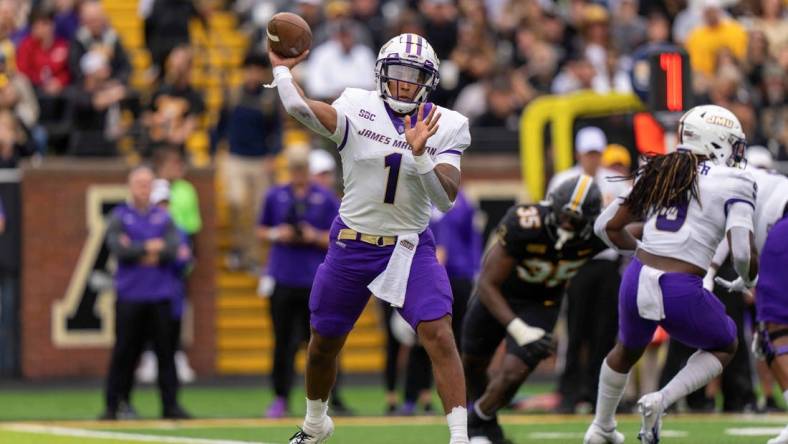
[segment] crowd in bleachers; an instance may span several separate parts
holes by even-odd
[[[426,36],[441,59],[441,82],[432,100],[467,114],[476,128],[506,128],[516,133],[519,112],[539,95],[591,90],[601,93],[632,91],[631,73],[634,54],[653,45],[676,44],[690,53],[696,103],[709,102],[731,108],[742,121],[750,143],[767,146],[779,160],[788,159],[788,113],[786,109],[786,71],[788,67],[788,20],[781,0],[624,0],[555,2],[550,0],[243,0],[220,2],[188,0],[142,0],[137,11],[148,59],[143,88],[129,86],[135,68],[118,32],[112,27],[100,2],[93,0],[1,0],[0,9],[0,167],[16,166],[18,157],[53,154],[114,156],[125,139],[133,152],[148,155],[164,144],[183,148],[194,132],[215,129],[219,115],[203,120],[206,106],[202,84],[194,86],[191,77],[195,67],[194,37],[190,33],[192,20],[207,28],[212,11],[232,10],[248,40],[248,52],[258,57],[265,54],[265,24],[276,11],[290,10],[304,17],[314,31],[312,53],[301,74],[307,93],[330,101],[346,86],[372,87],[374,59],[381,44],[396,33],[413,32]],[[231,63],[223,70],[235,70]]]

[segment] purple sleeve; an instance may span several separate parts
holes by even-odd
[[[258,219],[258,225],[272,227],[278,225],[275,220],[274,198],[275,194],[275,190],[271,190],[265,197],[263,203],[263,207],[260,215]]]

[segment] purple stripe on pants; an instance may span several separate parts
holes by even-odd
[[[395,246],[380,247],[353,240],[337,240],[339,230],[347,227],[338,216],[331,227],[329,249],[324,262],[318,269],[310,297],[311,326],[321,335],[327,337],[342,336],[350,331],[371,297],[367,285],[384,271]],[[450,284],[444,267],[437,262],[432,232],[428,229],[419,235],[419,244],[414,256],[408,281],[404,306],[399,311],[405,320],[415,329],[420,322],[439,319],[452,313],[452,297]]]
[[[702,288],[702,277],[685,273],[664,273],[658,281],[662,291],[665,314],[665,319],[659,322],[645,319],[639,316],[637,304],[638,281],[642,265],[635,257],[627,268],[623,276],[619,294],[619,339],[625,347],[636,350],[646,347],[651,341],[657,325],[661,325],[672,337],[688,346],[704,350],[717,350],[724,349],[736,340],[736,325],[726,313],[723,304],[711,293]]]

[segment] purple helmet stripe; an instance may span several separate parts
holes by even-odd
[[[411,53],[412,39],[412,35],[410,34],[406,34],[406,45],[405,52],[409,54]]]
[[[423,43],[423,39],[421,36],[417,36],[418,38],[416,45],[417,53],[418,56],[421,56],[422,49]]]

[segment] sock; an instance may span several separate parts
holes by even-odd
[[[452,409],[450,413],[446,415],[448,425],[450,433],[450,444],[468,444],[469,442],[467,427],[467,417],[468,415],[466,407],[457,406]]]
[[[616,427],[616,422],[614,418],[617,407],[622,397],[627,384],[629,373],[620,373],[615,371],[609,367],[605,358],[601,366],[594,422],[604,429],[609,430]]]
[[[322,426],[325,416],[326,418],[328,407],[328,401],[316,400],[312,400],[306,399],[307,404],[306,413],[304,424],[304,429],[308,434],[311,430],[318,429]]]
[[[705,385],[715,377],[721,374],[723,367],[720,361],[711,353],[699,350],[688,359],[687,363],[665,387],[660,392],[663,396],[663,405],[665,409],[680,399],[686,396]]]

